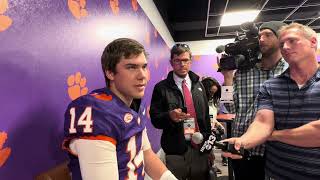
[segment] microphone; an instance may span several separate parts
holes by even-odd
[[[217,53],[221,53],[225,51],[225,46],[223,45],[218,45],[220,46],[216,47],[216,51]]]
[[[229,144],[228,142],[220,143],[222,142],[217,142],[216,136],[213,131],[205,141],[203,135],[199,132],[197,132],[192,135],[192,142],[196,144],[201,144],[202,142],[202,145],[200,145],[200,152],[204,153],[208,153],[211,152],[214,147],[215,146],[223,151],[233,153],[231,154],[236,154],[244,156],[246,156],[248,152],[242,147],[241,146],[240,150],[236,150],[234,147],[234,144]]]
[[[203,136],[200,132],[196,132],[192,135],[191,139],[193,143],[198,145],[202,143],[203,141]]]

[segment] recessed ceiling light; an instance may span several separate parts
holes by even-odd
[[[230,26],[239,25],[245,22],[252,22],[256,18],[260,11],[258,10],[246,10],[248,11],[231,12],[225,13],[222,17],[220,26]]]

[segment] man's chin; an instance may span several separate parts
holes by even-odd
[[[266,47],[262,47],[264,48],[260,48],[260,52],[264,55],[265,54],[267,54],[269,49]]]
[[[187,71],[185,72],[180,72],[175,74],[181,78],[185,78],[187,76],[188,72]]]
[[[139,93],[135,95],[134,98],[135,99],[141,99],[144,95],[144,93]]]

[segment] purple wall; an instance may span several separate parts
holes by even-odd
[[[52,167],[66,159],[66,155],[61,149],[61,145],[63,133],[63,116],[65,108],[71,99],[94,89],[105,86],[100,65],[100,56],[105,46],[114,39],[120,37],[131,37],[143,43],[149,53],[149,64],[151,79],[147,89],[146,99],[149,103],[154,84],[166,75],[168,67],[169,49],[139,6],[135,1],[126,0],[120,1],[118,6],[111,7],[113,1],[89,0],[84,4],[71,0],[52,1],[48,0],[8,0],[8,7],[0,6],[0,95],[2,104],[0,110],[1,117],[0,129],[0,179],[32,179],[35,175]],[[154,149],[159,150],[159,136],[161,131],[155,129],[148,123],[149,135]],[[8,156],[7,160],[1,160],[4,156]],[[12,151],[8,157],[9,147]]]
[[[217,61],[217,56],[215,55],[204,55],[200,56],[193,56],[193,58],[192,71],[196,72],[200,77],[207,76],[213,77],[213,78],[217,79],[220,83],[221,85],[223,82],[223,75],[219,72],[217,72],[218,68]]]

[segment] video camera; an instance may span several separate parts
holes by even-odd
[[[252,22],[248,22],[240,25],[240,27],[243,31],[243,34],[238,34],[234,42],[224,45],[219,46],[216,48],[216,52],[219,53],[225,52],[220,59],[220,67],[218,71],[225,70],[235,70],[233,69],[246,70],[251,69],[256,63],[260,61],[262,56],[260,52],[258,32],[259,32],[258,27]]]

